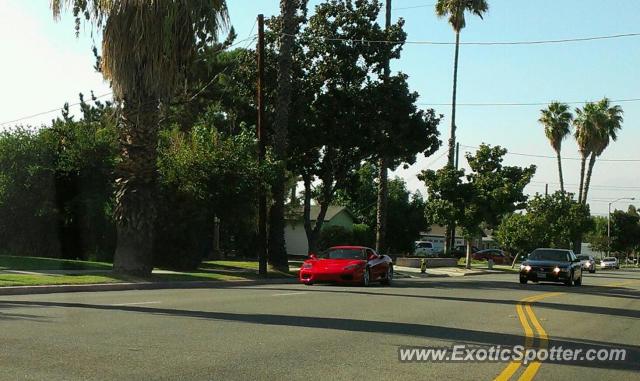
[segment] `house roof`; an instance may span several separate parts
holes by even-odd
[[[351,213],[343,206],[329,206],[325,215],[324,222],[328,222],[341,212],[346,211],[351,217]],[[310,221],[316,221],[320,212],[320,205],[312,205],[310,209]],[[302,218],[303,214],[303,208],[301,207],[292,212],[287,218],[288,220],[294,219],[298,219]]]

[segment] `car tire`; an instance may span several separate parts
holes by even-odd
[[[381,284],[384,285],[388,286],[392,284],[391,283],[393,279],[393,267],[391,264],[388,268],[387,272],[384,279],[381,280]]]
[[[568,278],[567,279],[564,283],[566,286],[571,287],[573,284],[573,277],[574,275],[573,271],[571,271]]]
[[[370,283],[370,269],[368,268],[366,268],[363,274],[362,285],[364,287],[368,287]]]
[[[527,284],[528,280],[527,278],[523,278],[521,277],[519,281],[520,281],[520,284]]]
[[[581,276],[577,279],[574,281],[574,285],[579,286],[583,285],[582,284],[582,273]]]
[[[597,272],[596,271],[594,268],[593,270],[589,270],[589,273],[593,274]]]
[[[313,284],[313,282],[302,282],[307,286],[312,286]]]

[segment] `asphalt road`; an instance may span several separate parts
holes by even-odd
[[[0,380],[286,380],[291,379],[322,380],[382,379],[399,380],[491,380],[497,377],[545,380],[640,380],[640,271],[618,270],[586,274],[582,288],[548,284],[519,285],[516,274],[482,275],[454,278],[400,279],[391,287],[362,287],[283,285],[223,286],[211,289],[130,291],[16,296],[0,296]],[[543,363],[531,366],[499,362],[451,363],[402,363],[398,361],[398,346],[422,346],[447,347],[457,343],[510,346],[523,345],[527,339],[534,345],[561,345],[565,348],[625,348],[628,360],[621,362]]]

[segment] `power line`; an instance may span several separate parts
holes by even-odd
[[[474,106],[478,107],[491,106],[489,107],[498,106],[547,106],[550,102],[524,102],[520,103],[516,102],[499,102],[497,103],[456,103],[456,106]],[[621,99],[609,100],[612,102],[619,103],[632,102],[636,102],[640,101],[640,98],[628,98],[626,99]],[[451,103],[429,103],[423,102],[418,105],[425,106],[451,106]],[[570,105],[576,105],[589,103],[594,101],[571,101],[569,102],[561,102]]]
[[[551,159],[557,159],[557,156],[544,155],[524,153],[521,153],[508,151],[507,154],[512,155],[528,157],[542,158]],[[640,162],[640,159],[598,159],[598,162]],[[583,158],[566,157],[562,157],[562,160],[566,160],[581,161]],[[480,148],[476,146],[461,145],[459,146],[466,148],[475,149]]]
[[[423,8],[432,7],[436,5],[437,4],[424,4],[422,5],[418,5],[402,7],[392,8],[393,11],[400,10],[405,10]]]
[[[583,42],[599,40],[623,38],[640,36],[640,33],[627,33],[620,34],[574,38],[540,40],[518,41],[488,41],[466,42],[460,42],[459,45],[491,46],[500,45],[532,45],[555,44],[578,42]],[[317,37],[326,41],[344,42],[368,44],[402,44],[425,45],[455,45],[455,42],[419,40],[407,40],[403,41],[397,40],[377,40],[355,39],[333,37]],[[295,37],[295,35],[287,34],[282,34],[291,37]]]

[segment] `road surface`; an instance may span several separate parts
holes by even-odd
[[[373,286],[368,288],[319,285],[224,285],[210,289],[131,291],[14,296],[0,296],[0,380],[251,380],[326,379],[451,380],[533,379],[544,380],[640,380],[640,271],[618,270],[586,274],[583,287],[543,284],[519,285],[516,274],[480,275],[454,278],[398,279],[392,287]],[[397,355],[399,346],[448,347],[454,344],[493,345],[508,347],[525,344],[528,339],[533,346],[560,345],[566,348],[625,348],[628,358],[621,362],[541,363],[524,365],[505,362],[400,362]]]

